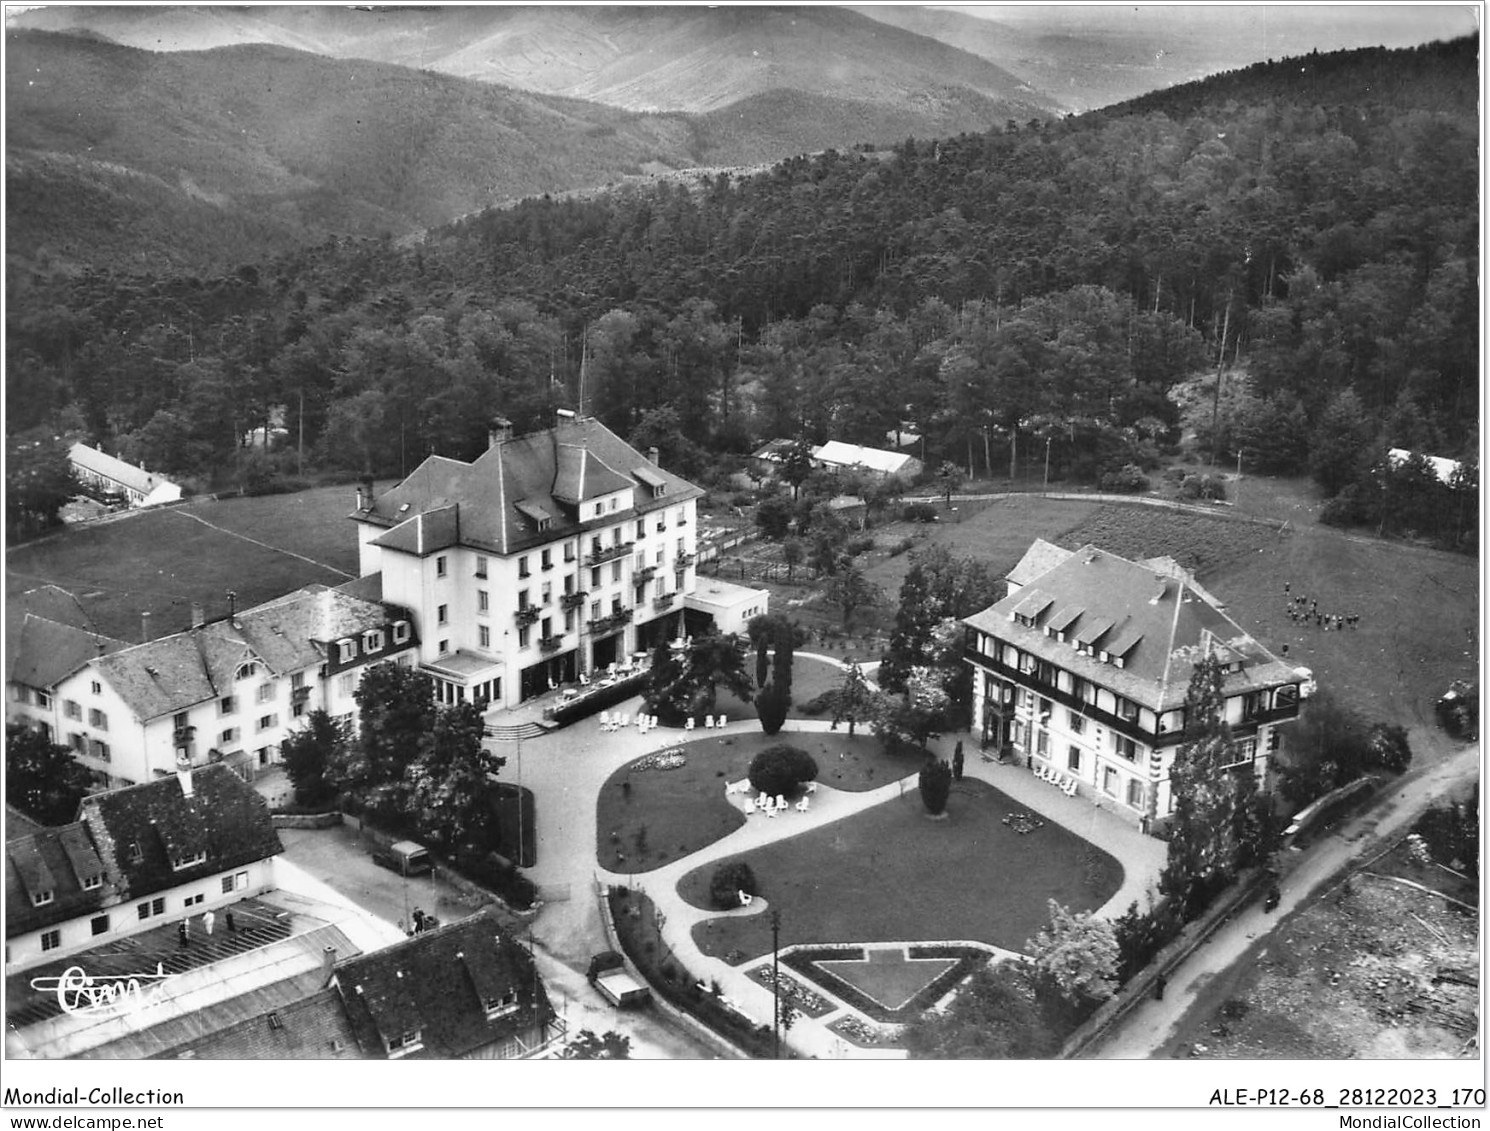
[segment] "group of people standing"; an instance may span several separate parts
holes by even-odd
[[[1347,628],[1358,629],[1359,614],[1338,614],[1321,612],[1318,607],[1318,600],[1301,595],[1291,595],[1291,583],[1284,582],[1284,592],[1287,599],[1286,613],[1290,620],[1297,624],[1301,623],[1306,626],[1312,621],[1315,626],[1327,631],[1331,630],[1342,631]]]

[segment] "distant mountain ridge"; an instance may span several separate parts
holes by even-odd
[[[391,7],[365,11],[354,7],[64,6],[39,8],[13,16],[8,26],[58,31],[85,29],[124,45],[165,52],[265,43],[342,59],[361,58],[534,91],[582,98],[632,110],[706,112],[776,88],[891,105],[929,86],[964,88],[978,96],[1010,102],[1013,117],[1049,113],[1056,105],[1029,85],[975,53],[872,19],[847,7],[490,5],[462,7]]]
[[[1037,96],[984,60],[839,9],[442,9],[440,22],[417,9],[225,8],[40,8],[7,21],[7,162],[9,255],[27,273],[92,266],[205,270],[266,257],[332,235],[402,235],[499,203],[528,196],[595,188],[632,176],[693,167],[756,165],[815,150],[980,131],[1008,120],[1050,116]],[[585,90],[587,100],[458,78],[433,68],[331,56],[333,48],[493,75],[492,58],[512,60],[511,77],[549,57],[566,59],[557,87]],[[654,108],[674,100],[689,103],[692,113]],[[25,30],[49,22],[67,32]],[[792,34],[794,20],[813,34]]]

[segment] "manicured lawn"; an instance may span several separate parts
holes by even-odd
[[[677,769],[636,769],[640,758],[615,771],[601,788],[597,809],[597,844],[600,865],[623,874],[650,871],[717,841],[743,824],[746,817],[725,799],[725,783],[743,779],[756,752],[783,741],[807,750],[819,764],[819,782],[837,789],[864,792],[917,771],[915,758],[887,756],[878,739],[863,731],[850,741],[846,735],[813,733],[793,734],[788,730],[769,737],[760,732],[724,738],[703,738],[681,745],[687,762]],[[636,836],[644,828],[640,850]],[[629,795],[621,786],[630,782]]]
[[[342,485],[283,495],[216,501],[208,499],[70,530],[15,549],[7,555],[7,594],[14,595],[50,582],[74,592],[101,632],[131,641],[140,639],[142,611],[152,612],[152,635],[163,635],[189,627],[193,602],[201,604],[209,620],[228,614],[227,590],[235,590],[240,610],[312,583],[338,585],[357,573],[356,527],[347,517],[355,503],[353,486]]]
[[[1048,922],[1047,898],[1079,911],[1099,907],[1121,885],[1122,869],[1117,860],[1052,822],[1021,836],[1002,823],[1004,816],[1021,808],[1000,791],[969,778],[955,786],[945,821],[928,820],[916,790],[863,813],[741,855],[750,866],[770,908],[781,911],[781,944],[851,942],[971,940],[1024,953],[1027,941]],[[737,950],[747,959],[767,953],[772,945],[769,915],[708,919],[693,929],[702,952],[722,958]],[[708,908],[708,881],[720,860],[686,874],[679,885],[680,894],[693,906]]]

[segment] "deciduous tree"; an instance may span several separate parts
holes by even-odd
[[[1051,898],[1048,902],[1050,921],[1026,946],[1037,968],[1052,979],[1063,995],[1075,1003],[1084,999],[1100,1001],[1110,997],[1115,990],[1119,951],[1112,924],[1087,912],[1074,914]]]
[[[339,785],[327,777],[333,771],[341,746],[348,738],[324,709],[316,709],[307,716],[304,725],[286,737],[281,747],[281,759],[294,789],[297,803],[309,806],[318,805],[336,794]]]
[[[5,749],[6,801],[45,826],[66,824],[76,819],[79,804],[90,788],[89,770],[74,759],[69,748],[55,744],[40,731],[19,724],[7,723]]]

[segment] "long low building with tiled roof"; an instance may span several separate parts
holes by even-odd
[[[75,474],[79,479],[105,491],[123,495],[131,507],[155,506],[180,500],[182,496],[182,486],[160,475],[77,441],[69,450],[69,459]]]
[[[1003,600],[968,618],[966,656],[974,671],[974,724],[987,746],[1010,751],[1029,767],[1074,780],[1082,793],[1145,825],[1172,812],[1170,773],[1185,727],[1185,704],[1191,678],[1201,660],[1214,656],[1222,666],[1228,720],[1238,747],[1234,771],[1263,775],[1282,738],[1278,725],[1297,716],[1303,675],[1236,625],[1217,600],[1169,558],[1135,563],[1089,545],[1072,552],[1038,541],[1011,573],[1011,592]]]
[[[56,741],[70,747],[102,788],[138,783],[183,767],[224,761],[247,779],[278,761],[281,743],[312,711],[322,709],[347,726],[356,724],[355,689],[365,668],[381,662],[413,663],[419,641],[407,611],[321,585],[312,585],[231,616],[131,646],[118,645],[82,663],[52,689]]]

